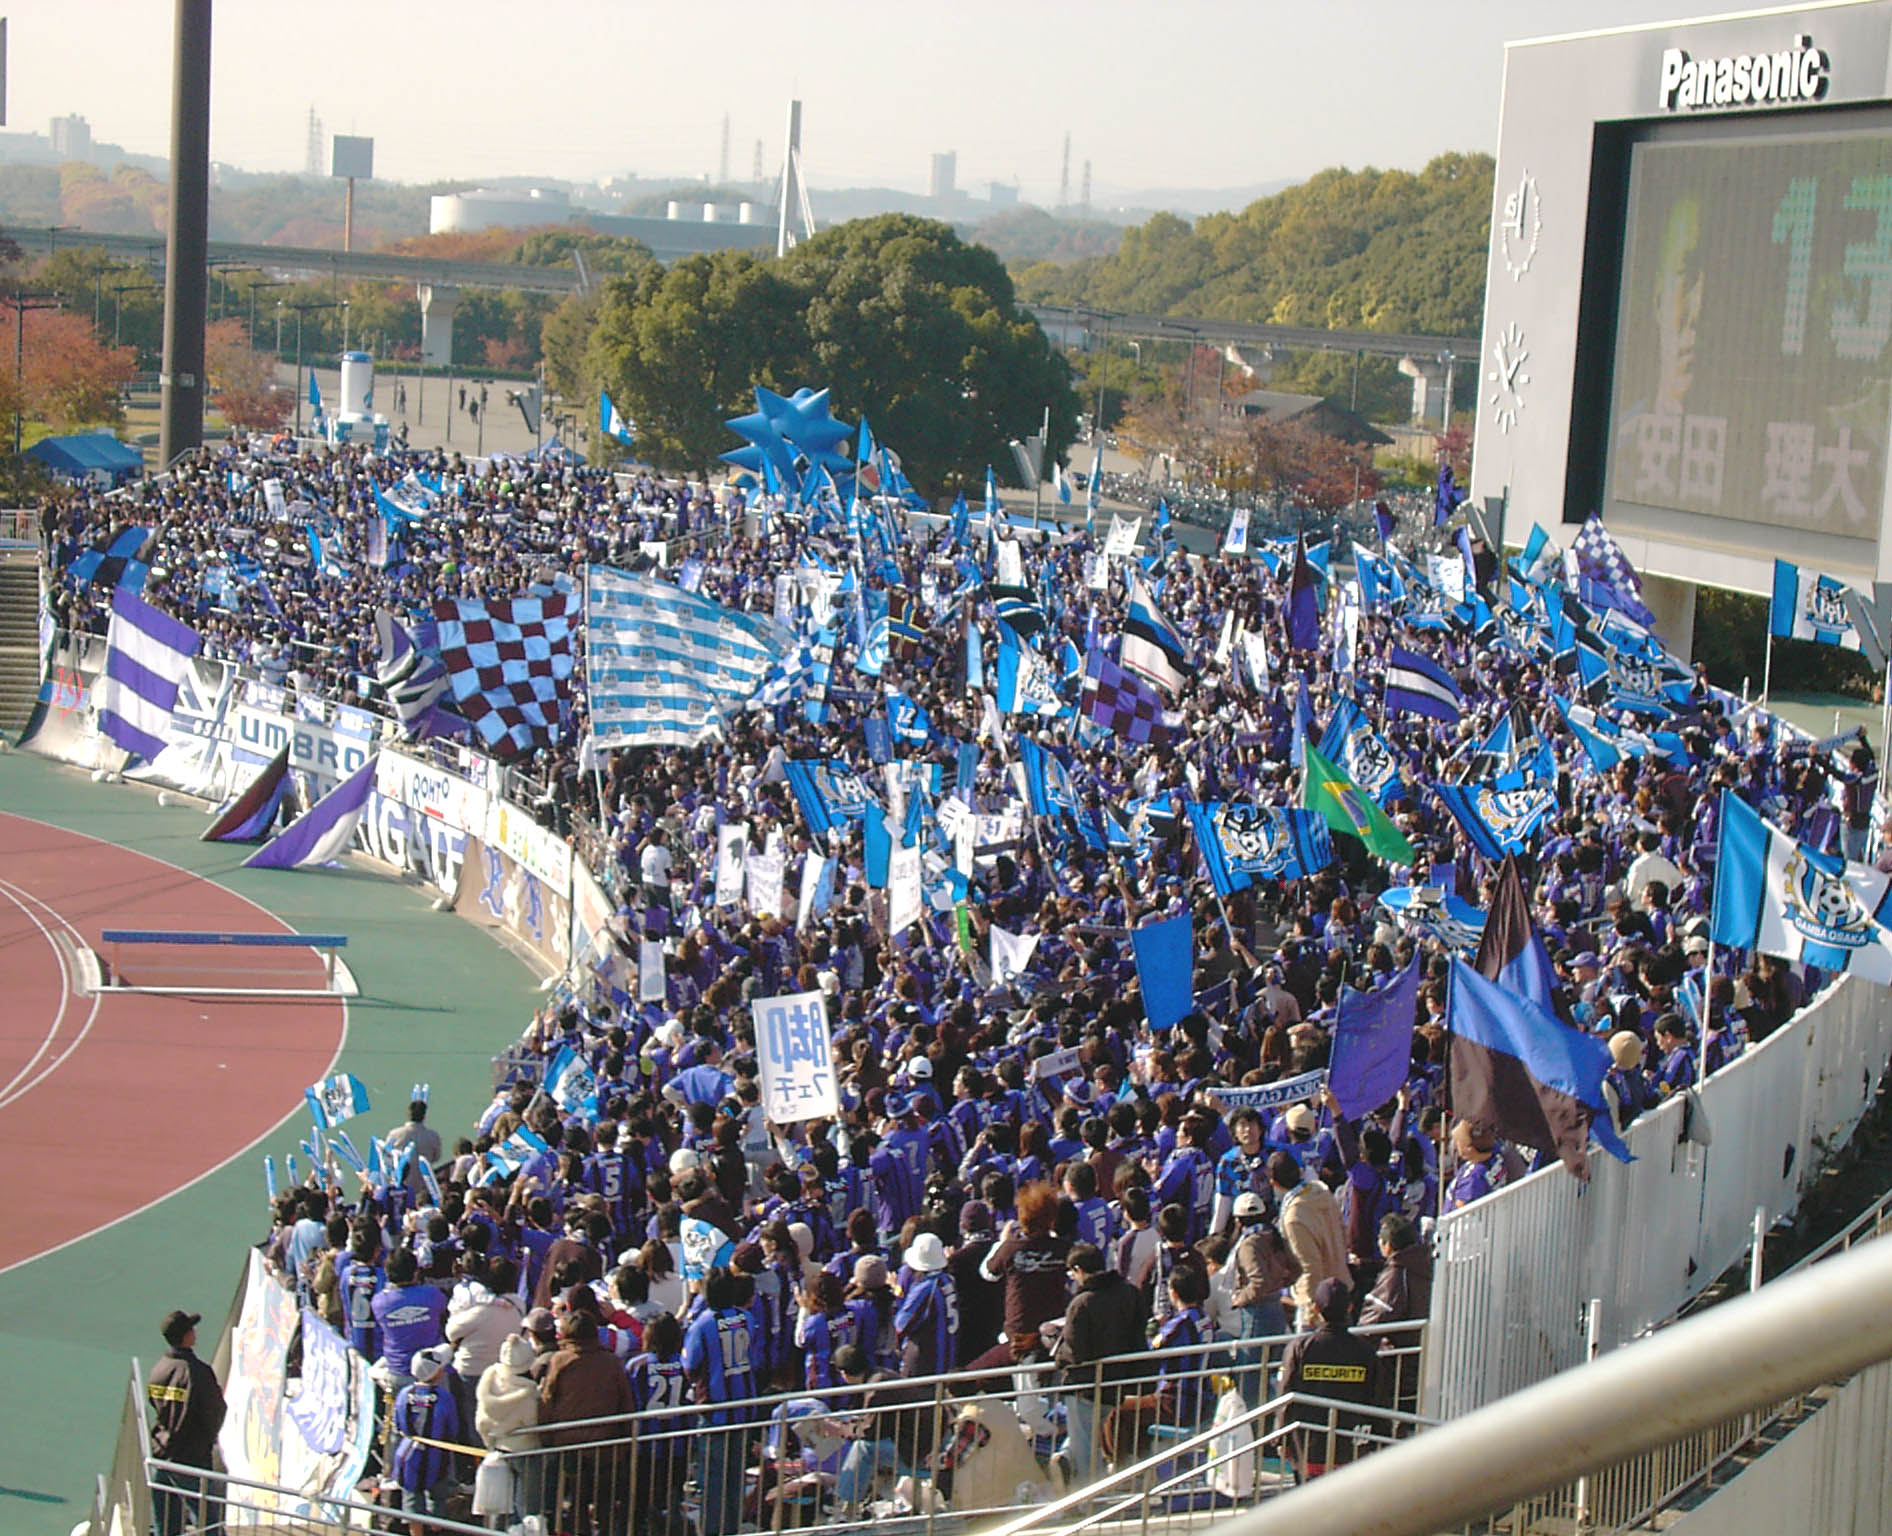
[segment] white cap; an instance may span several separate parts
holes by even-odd
[[[669,1172],[674,1175],[699,1168],[701,1164],[701,1159],[695,1150],[688,1148],[681,1148],[671,1154],[668,1163]]]
[[[1246,1191],[1237,1197],[1233,1206],[1233,1215],[1237,1218],[1263,1215],[1265,1209],[1260,1197],[1252,1191]]]
[[[948,1262],[944,1243],[936,1234],[923,1232],[907,1248],[903,1256],[905,1265],[917,1273],[926,1274],[943,1270]]]
[[[915,1080],[930,1080],[933,1075],[933,1067],[929,1059],[925,1057],[915,1057],[907,1062],[906,1069],[908,1076]]]

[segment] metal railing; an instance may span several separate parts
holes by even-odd
[[[1791,1213],[1826,1159],[1844,1145],[1869,1107],[1892,1052],[1892,1013],[1881,987],[1846,976],[1815,999],[1783,1028],[1713,1075],[1697,1094],[1678,1096],[1635,1121],[1624,1135],[1636,1162],[1597,1157],[1586,1185],[1553,1166],[1444,1217],[1437,1228],[1432,1342],[1423,1412],[1448,1420],[1619,1346],[1666,1322],[1750,1250],[1757,1206],[1772,1220]]]
[[[1292,1334],[1147,1352],[1065,1372],[1048,1361],[771,1395],[732,1404],[677,1404],[632,1414],[538,1426],[536,1435],[564,1441],[506,1452],[486,1475],[507,1485],[512,1521],[537,1513],[548,1529],[580,1529],[593,1512],[606,1530],[679,1531],[692,1524],[700,1536],[723,1536],[739,1526],[780,1530],[817,1520],[841,1532],[907,1514],[917,1530],[989,1524],[1042,1506],[1063,1488],[1126,1487],[1125,1471],[1171,1468],[1145,1479],[1146,1491],[1178,1488],[1210,1439],[1229,1431],[1235,1392],[1247,1406],[1233,1420],[1252,1426]],[[227,1474],[173,1468],[151,1459],[136,1366],[111,1472],[102,1481],[93,1530],[147,1529],[152,1486],[185,1472],[200,1477],[194,1497],[230,1509],[230,1525],[358,1523],[364,1510],[390,1515],[390,1478],[353,1500],[319,1497]],[[1395,1404],[1416,1402],[1425,1324],[1414,1322],[1360,1329],[1357,1335],[1380,1343],[1384,1391]],[[483,1449],[442,1443],[452,1465],[447,1484],[471,1481]],[[1423,1422],[1409,1412],[1386,1411],[1379,1437],[1411,1432]],[[1336,1418],[1326,1429],[1344,1440],[1354,1435],[1350,1419]],[[424,1529],[466,1530],[451,1521],[416,1517]],[[384,1450],[390,1405],[383,1402]],[[1206,1457],[1209,1471],[1229,1458]]]

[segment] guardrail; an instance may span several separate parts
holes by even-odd
[[[640,1413],[547,1425],[566,1442],[507,1453],[504,1459],[512,1516],[542,1515],[546,1529],[582,1529],[586,1510],[596,1508],[604,1530],[620,1531],[635,1510],[643,1530],[693,1520],[701,1536],[723,1536],[740,1522],[762,1530],[820,1521],[836,1532],[886,1524],[889,1505],[875,1493],[904,1491],[915,1529],[985,1524],[1036,1509],[1066,1487],[1126,1487],[1125,1469],[1143,1467],[1154,1486],[1202,1469],[1195,1454],[1236,1419],[1253,1424],[1291,1335],[1251,1340],[1225,1340],[1094,1363],[1070,1379],[1049,1361],[867,1384],[883,1401],[861,1401],[862,1388],[841,1385],[721,1404],[667,1404]],[[136,1362],[111,1474],[101,1482],[93,1530],[144,1529],[152,1485],[171,1471],[150,1457]],[[199,1493],[211,1505],[228,1504],[231,1525],[281,1522],[293,1506],[303,1527],[316,1512],[305,1489],[286,1507],[269,1484],[211,1472]],[[1356,1330],[1359,1337],[1380,1342],[1384,1397],[1394,1405],[1416,1401],[1426,1325],[1413,1322]],[[386,1478],[379,1489],[364,1484],[355,1501],[323,1494],[318,1502],[337,1524],[359,1523],[364,1509],[388,1515]],[[1305,1435],[1372,1438],[1349,1409],[1332,1418],[1302,1419]],[[1395,1405],[1379,1415],[1381,1439],[1412,1432],[1422,1421]],[[452,1481],[469,1480],[482,1450],[476,1445],[445,1445],[461,1454]],[[467,1530],[451,1521],[423,1520],[418,1529]],[[392,1404],[382,1401],[383,1447]],[[1326,1459],[1346,1458],[1323,1441]]]
[[[1826,1158],[1843,1146],[1869,1106],[1892,1054],[1892,1013],[1885,988],[1846,977],[1835,983],[1768,1039],[1713,1075],[1699,1092],[1671,1100],[1633,1123],[1624,1137],[1637,1160],[1626,1165],[1598,1156],[1587,1186],[1553,1166],[1442,1218],[1435,1238],[1434,1327],[1423,1412],[1449,1420],[1627,1342],[1672,1317],[1750,1249],[1757,1207],[1771,1221],[1792,1213]]]

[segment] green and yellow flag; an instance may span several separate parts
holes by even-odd
[[[1302,806],[1322,815],[1330,829],[1355,836],[1363,842],[1368,851],[1391,864],[1402,865],[1415,863],[1415,852],[1411,844],[1370,795],[1361,789],[1337,766],[1309,743],[1305,750]]]

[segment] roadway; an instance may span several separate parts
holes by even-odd
[[[1482,353],[1479,339],[1253,324],[1191,317],[1122,313],[1086,306],[1027,305],[1042,327],[1064,344],[1089,345],[1100,339],[1146,339],[1184,343],[1333,351],[1376,356],[1475,359]],[[333,281],[378,280],[461,287],[510,289],[565,295],[581,290],[581,277],[575,267],[455,260],[431,257],[212,241],[207,248],[211,266],[254,267],[274,273],[329,278]],[[59,245],[104,249],[114,260],[162,269],[167,246],[158,235],[103,235],[31,227],[7,231],[25,252],[47,254]]]

